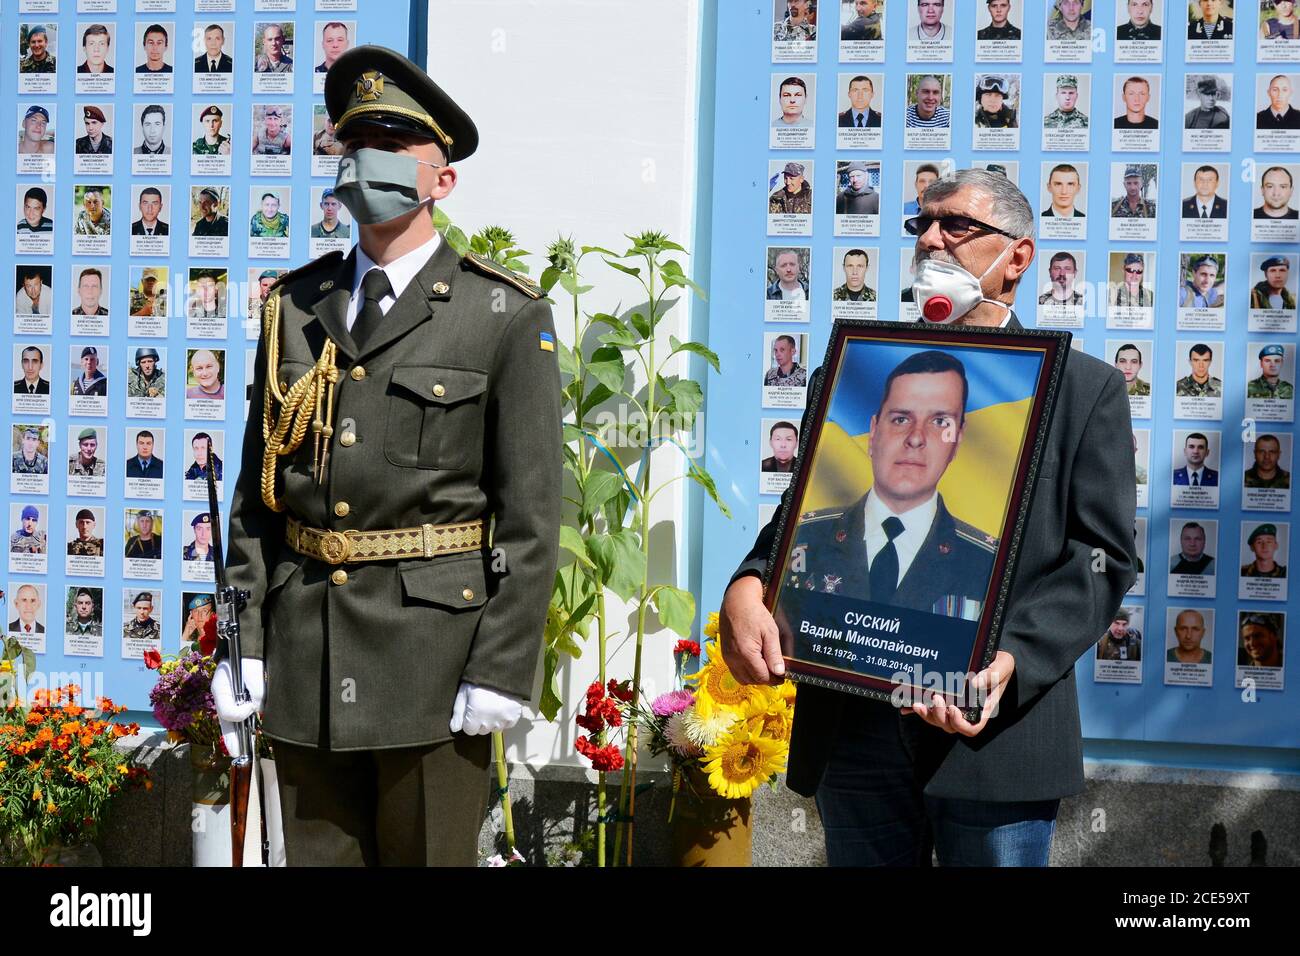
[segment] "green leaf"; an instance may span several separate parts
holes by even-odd
[[[560,547],[572,553],[578,558],[580,563],[590,567],[595,566],[588,556],[585,542],[578,530],[570,525],[562,525],[560,529],[559,540]]]
[[[690,592],[670,586],[662,586],[655,593],[655,603],[660,621],[671,630],[684,637],[690,636],[695,616],[695,599]]]
[[[702,390],[698,383],[688,379],[679,379],[667,384],[668,391],[673,395],[675,409],[679,412],[687,414],[696,413],[702,409],[704,398]]]
[[[640,312],[632,312],[626,317],[630,323],[640,335],[644,339],[648,339],[652,333],[652,328],[644,315]]]
[[[598,341],[621,348],[635,349],[644,341],[624,326],[604,334],[598,337]]]
[[[594,409],[615,393],[602,383],[598,383],[584,398],[581,406],[578,410],[580,417],[584,418]]]
[[[571,295],[576,297],[590,291],[595,286],[587,285],[579,285],[578,280],[575,276],[570,273],[562,273],[559,278],[559,282],[562,288]]]
[[[586,255],[590,253],[599,253],[606,256],[617,257],[619,254],[607,248],[598,246],[582,246],[580,250],[582,255]]]
[[[616,328],[623,328],[627,327],[615,316],[607,313],[594,313],[587,316],[590,322],[609,325]]]
[[[588,550],[600,570],[602,583],[624,600],[630,600],[643,583],[646,571],[646,561],[635,533],[629,529],[623,529],[616,532],[595,534],[587,539]]]
[[[621,350],[613,346],[602,346],[594,351],[589,359],[587,367],[589,372],[602,384],[614,392],[621,390],[626,373],[626,367]]]
[[[561,271],[553,266],[548,266],[543,272],[539,280],[539,284],[544,292],[549,293],[551,289],[559,279],[562,274]]]
[[[596,471],[589,476],[583,491],[583,506],[582,510],[584,515],[594,515],[607,502],[616,495],[624,486],[623,479],[616,472]]]
[[[577,426],[571,423],[565,422],[562,426],[563,441],[567,444],[576,441],[581,441],[583,438],[583,433]]]
[[[35,652],[28,648],[22,647],[23,672],[24,680],[30,680],[37,667],[37,660]]]
[[[703,289],[695,282],[689,278],[683,275],[664,275],[664,282],[666,287],[688,287],[692,290],[702,299],[707,301],[707,295]]]
[[[572,379],[578,375],[578,364],[573,351],[557,338],[555,342],[559,368],[562,374]]]
[[[675,275],[680,276],[684,274],[680,265],[676,260],[670,259],[666,259],[659,264],[660,272],[665,275]]]
[[[687,459],[688,473],[690,478],[702,486],[710,497],[717,505],[724,516],[730,518],[732,515],[730,509],[720,497],[714,480],[708,472],[695,464],[692,460]]]
[[[616,270],[639,279],[642,271],[638,268],[625,266],[607,257],[604,261],[610,266]]]
[[[470,243],[468,238],[460,228],[454,225],[449,225],[446,229],[444,236],[448,243],[457,254],[463,257],[469,249]]]
[[[694,341],[680,342],[674,337],[670,335],[670,345],[672,350],[670,356],[679,352],[688,352],[703,357],[716,372],[720,373],[720,361],[718,355],[702,344]]]
[[[549,647],[544,651],[544,670],[542,684],[542,692],[538,706],[539,711],[550,721],[554,721],[563,706],[563,700],[558,691],[557,681],[559,658],[558,651]]]

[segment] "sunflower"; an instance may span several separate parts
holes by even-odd
[[[749,726],[753,732],[767,739],[788,744],[791,735],[793,714],[790,708],[777,696],[776,700],[765,700],[757,697],[748,704],[742,714],[742,718]]]
[[[715,746],[708,747],[702,762],[711,787],[726,799],[748,798],[755,788],[771,779],[774,775],[784,771],[787,757],[785,745],[778,741],[769,740],[755,734],[745,722],[737,721],[731,733]]]
[[[695,709],[704,715],[708,715],[720,710],[740,713],[750,701],[758,697],[757,688],[741,684],[719,658],[710,660],[696,676],[698,681]]]
[[[719,612],[709,612],[707,622],[704,628],[704,636],[711,638],[717,639],[720,633],[719,626]]]

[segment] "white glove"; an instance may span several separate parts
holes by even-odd
[[[242,661],[242,675],[244,686],[251,698],[247,703],[236,703],[233,685],[233,675],[228,659],[219,662],[213,677],[211,688],[223,738],[228,752],[231,756],[239,756],[237,725],[261,709],[265,693],[263,661],[244,657]]]
[[[511,696],[466,682],[461,682],[454,703],[450,726],[452,733],[464,732],[469,735],[485,734],[507,730],[514,726],[522,716],[522,702]]]

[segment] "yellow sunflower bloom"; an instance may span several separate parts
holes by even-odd
[[[713,638],[718,638],[720,633],[719,622],[719,612],[710,612],[703,632],[706,637]]]
[[[724,798],[737,799],[749,797],[756,788],[784,770],[786,763],[786,749],[782,743],[756,736],[744,722],[737,722],[730,734],[715,746],[707,748],[705,756],[701,759],[711,787]]]
[[[792,728],[793,714],[789,707],[779,697],[774,701],[757,698],[750,702],[742,714],[742,719],[750,726],[751,731],[767,739],[789,744]]]

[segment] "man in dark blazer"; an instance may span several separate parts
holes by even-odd
[[[1290,105],[1291,89],[1290,78],[1284,74],[1279,74],[1270,78],[1270,82],[1266,92],[1269,101],[1267,105],[1256,114],[1255,128],[1262,131],[1275,130],[1300,130],[1300,111]]]
[[[46,395],[50,394],[50,384],[48,379],[42,377],[40,373],[43,367],[43,352],[38,346],[30,346],[23,349],[19,359],[23,376],[14,381],[13,394],[27,394]]]
[[[838,114],[838,128],[879,128],[881,124],[881,114],[870,107],[874,94],[874,84],[870,78],[860,74],[850,80],[847,93],[850,101],[850,108]]]
[[[1181,217],[1185,219],[1203,218],[1216,219],[1226,218],[1228,207],[1227,200],[1217,194],[1217,188],[1219,184],[1219,174],[1213,165],[1202,165],[1195,170],[1193,180],[1195,193],[1184,199],[1181,206]]]
[[[1070,352],[1043,452],[997,655],[972,683],[988,695],[981,717],[973,724],[937,695],[903,708],[801,684],[791,744],[787,785],[801,794],[816,795],[826,832],[828,861],[833,865],[925,865],[930,855],[929,832],[944,865],[1046,865],[1059,800],[1083,790],[1084,779],[1074,663],[1106,630],[1134,579],[1134,470],[1129,409],[1122,374],[1091,356]],[[926,190],[916,251],[955,262],[979,280],[983,299],[955,318],[956,323],[1022,328],[1011,309],[1017,285],[1034,260],[1033,209],[1006,177],[971,168],[940,179]],[[724,597],[720,624],[723,655],[740,681],[751,683],[776,682],[785,674],[775,621],[762,601],[762,577],[783,510],[791,504],[791,491],[734,576]],[[917,291],[923,307],[933,298]]]
[[[1184,451],[1185,465],[1173,470],[1172,483],[1179,486],[1193,486],[1218,487],[1219,471],[1206,465],[1209,455],[1209,439],[1204,433],[1194,432],[1185,437]]]
[[[478,832],[486,810],[490,733],[512,727],[532,693],[558,555],[563,470],[558,354],[550,308],[540,288],[482,257],[461,256],[434,230],[428,208],[455,187],[457,165],[475,150],[478,134],[470,118],[417,65],[388,49],[362,45],[341,55],[325,79],[325,106],[355,168],[336,193],[358,218],[361,240],[346,258],[335,252],[279,278],[265,300],[250,413],[229,520],[229,582],[252,593],[242,622],[245,688],[264,701],[263,727],[275,742],[288,865],[475,865]],[[315,408],[326,420],[319,457],[310,441],[269,450],[262,423],[307,413],[296,397],[326,361],[338,371],[331,399]],[[366,153],[395,151],[411,162],[416,179],[407,203],[393,208],[391,192],[366,190]],[[232,703],[229,670],[218,669],[213,690],[222,721],[242,720],[251,710]],[[508,571],[493,555],[508,555]]]
[[[223,26],[213,23],[205,27],[203,39],[206,51],[194,58],[194,73],[233,73],[233,62],[231,56],[222,51],[225,39]]]

